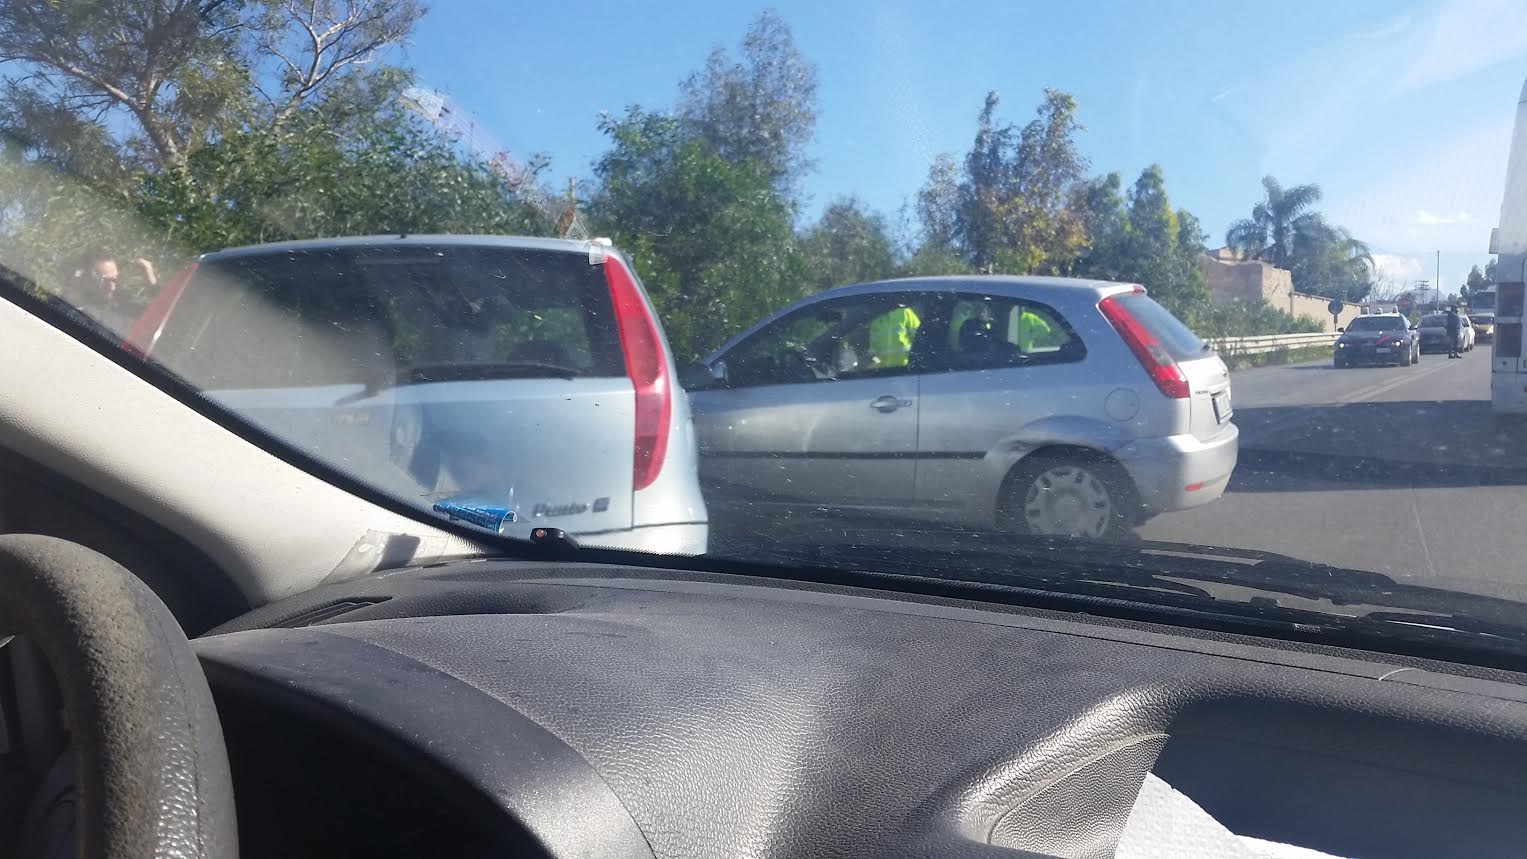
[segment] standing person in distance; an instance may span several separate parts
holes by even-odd
[[[1462,323],[1456,306],[1449,306],[1446,317],[1445,328],[1449,346],[1448,358],[1461,358],[1462,340]]]

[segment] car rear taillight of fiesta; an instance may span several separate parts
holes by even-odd
[[[1118,333],[1161,392],[1170,399],[1187,399],[1190,393],[1188,381],[1181,368],[1162,343],[1138,320],[1134,317],[1123,303],[1117,300],[1119,295],[1105,297],[1098,305],[1099,309]],[[1137,286],[1132,293],[1122,293],[1122,295],[1143,294],[1146,290]]]

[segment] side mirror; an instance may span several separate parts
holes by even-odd
[[[727,368],[724,361],[718,361],[711,365],[696,363],[690,364],[680,369],[679,375],[680,386],[688,390],[700,390],[724,386],[727,380]]]
[[[1344,333],[1346,329],[1345,328],[1344,326],[1340,326],[1335,329],[1339,333]]]

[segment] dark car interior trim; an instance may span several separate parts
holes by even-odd
[[[623,838],[599,855],[879,855],[998,856],[1006,849],[1067,856],[1109,854],[1147,771],[1167,780],[1237,832],[1345,855],[1514,855],[1527,834],[1527,819],[1511,811],[1527,801],[1527,707],[1520,675],[1466,676],[1452,666],[1306,648],[1246,636],[1213,638],[1162,624],[1109,626],[1017,607],[914,597],[892,590],[578,563],[473,562],[367,576],[262,609],[196,642],[216,695],[252,721],[297,712],[472,806],[471,818],[499,843],[553,844],[573,807],[581,809],[584,833]],[[343,601],[370,603],[302,629],[263,629],[297,609]],[[564,785],[556,802],[525,785]],[[280,780],[251,790],[280,793]]]

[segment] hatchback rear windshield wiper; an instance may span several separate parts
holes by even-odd
[[[390,377],[381,374],[368,380],[363,391],[343,397],[336,405],[345,405],[374,395],[385,389],[411,385],[444,382],[520,379],[576,379],[586,374],[580,369],[557,364],[541,362],[462,362],[452,363],[408,365],[397,368]]]

